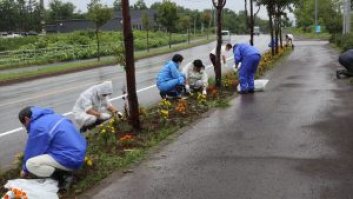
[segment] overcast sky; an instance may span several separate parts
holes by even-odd
[[[194,9],[202,10],[205,9],[211,9],[212,5],[211,0],[171,0],[174,2],[178,5],[180,5],[187,8]],[[226,6],[225,7],[233,10],[234,11],[239,12],[240,10],[244,10],[244,0],[227,0]],[[86,12],[87,10],[87,4],[91,1],[89,0],[62,0],[65,2],[71,2],[75,5],[77,10],[81,10],[82,12]],[[267,19],[266,9],[263,6],[260,11],[259,16],[262,18]],[[144,0],[148,7],[149,6],[156,2],[160,2],[163,0]],[[102,3],[112,7],[114,0],[101,0]],[[130,0],[130,4],[132,5],[138,0]],[[49,4],[50,0],[44,0],[47,6]]]

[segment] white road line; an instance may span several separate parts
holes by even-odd
[[[24,130],[23,126],[18,128],[14,129],[0,134],[0,138],[1,138],[8,135]],[[137,93],[143,92],[155,87],[157,86],[155,85],[151,85],[146,87],[145,87],[138,90],[137,89]],[[115,97],[111,99],[110,100],[110,101],[114,101],[120,99],[121,99],[125,96],[127,95],[121,95],[116,97]],[[61,114],[64,116],[68,116],[74,113],[72,112],[69,112]],[[206,69],[208,69],[212,67],[214,65],[210,65],[206,66]],[[234,57],[231,57],[227,58],[227,61],[234,59],[232,58]]]

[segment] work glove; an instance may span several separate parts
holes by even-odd
[[[111,118],[113,116],[111,114],[107,113],[101,113],[99,118],[102,120],[107,120]]]
[[[123,113],[122,113],[118,111],[117,110],[116,115],[117,115],[119,119],[123,118]]]
[[[189,93],[190,93],[190,85],[186,84],[185,87],[186,92]]]
[[[234,72],[237,73],[238,71],[238,69],[234,63],[233,67],[232,67]]]

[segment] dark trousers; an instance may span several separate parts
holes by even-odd
[[[209,55],[211,63],[212,63],[214,69],[215,75],[216,73],[216,55],[215,55],[211,53]]]

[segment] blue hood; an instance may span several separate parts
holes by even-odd
[[[48,108],[44,108],[36,107],[35,106],[31,108],[32,114],[31,121],[34,121],[41,117],[45,115],[52,114],[54,114],[54,111],[53,110]]]

